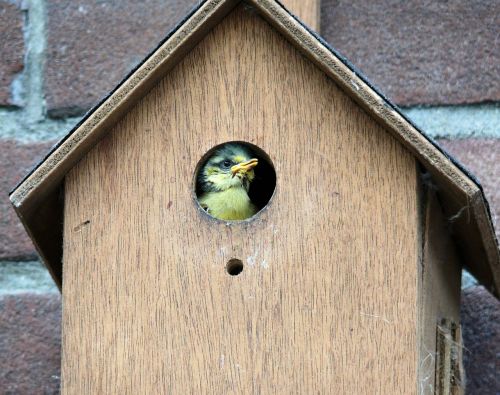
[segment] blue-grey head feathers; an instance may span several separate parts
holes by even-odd
[[[197,180],[199,188],[204,192],[213,192],[221,190],[221,185],[213,181],[216,176],[227,174],[227,175],[231,174],[231,168],[236,164],[250,160],[252,156],[251,152],[243,145],[236,143],[227,143],[216,150],[202,167],[198,175],[198,179]],[[244,180],[245,184],[244,186],[248,191],[249,184],[249,180]]]

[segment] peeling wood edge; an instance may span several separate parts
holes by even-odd
[[[120,85],[117,90],[93,111],[89,115],[82,124],[73,131],[64,142],[51,153],[10,195],[11,201],[16,208],[31,204],[32,200],[40,199],[39,195],[33,196],[34,190],[39,188],[43,190],[47,188],[46,184],[59,182],[84,154],[90,150],[112,125],[122,117],[136,100],[144,96],[164,74],[178,63],[204,36],[215,25],[238,4],[239,0],[211,0],[204,3],[168,40],[149,56],[141,66]],[[63,169],[59,167],[64,160]]]
[[[449,159],[442,153],[424,136],[399,113],[395,110],[376,92],[352,70],[337,57],[304,26],[290,15],[286,10],[273,0],[253,0],[249,3],[254,3],[271,24],[277,24],[276,28],[303,53],[307,54],[309,58],[333,80],[341,86],[345,92],[359,104],[369,111],[370,115],[375,117],[416,156],[425,164],[440,170],[440,174],[452,183],[457,185],[457,195],[461,197],[465,195],[473,196],[479,187]]]
[[[462,340],[461,327],[454,322],[445,318],[436,326],[436,375],[435,379],[436,387],[436,394],[443,395],[463,395],[465,390],[465,375],[463,367],[463,354],[462,350],[463,346]]]
[[[488,261],[482,271],[491,272],[492,284],[487,284],[498,296],[500,288],[500,253],[484,195],[480,187],[388,102],[335,54],[321,39],[308,29],[275,0],[246,0],[248,4],[257,8],[263,17],[314,63],[406,147],[451,194],[453,199],[461,206],[472,203],[473,212],[477,217],[477,224]],[[214,26],[242,0],[207,0],[157,49],[105,100],[92,112],[68,136],[10,195],[10,199],[21,219],[61,182],[65,175],[103,136],[127,111],[137,100],[145,95],[164,74],[178,63],[204,36]]]
[[[302,52],[333,80],[354,100],[382,125],[409,150],[436,179],[438,183],[446,185],[452,194],[455,201],[462,205],[472,204],[473,213],[477,216],[477,224],[484,246],[492,279],[492,283],[487,285],[490,291],[498,297],[500,293],[500,251],[483,192],[477,184],[455,164],[401,114],[397,111],[369,85],[340,59],[317,37],[274,0],[250,0],[261,11],[263,16]]]
[[[498,243],[490,214],[487,208],[487,203],[484,194],[481,190],[478,190],[472,200],[473,217],[477,219],[478,228],[480,233],[481,240],[485,243],[485,250],[488,260],[491,264],[493,282],[488,290],[499,299],[500,295],[500,251],[498,247]]]

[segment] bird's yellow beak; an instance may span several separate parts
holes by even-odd
[[[243,162],[238,164],[231,167],[231,171],[233,178],[236,174],[240,173],[244,173],[243,174],[252,169],[258,164],[258,159],[254,158],[246,162]]]

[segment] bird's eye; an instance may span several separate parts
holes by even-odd
[[[223,165],[223,167],[228,168],[230,167],[231,163],[231,161],[229,160],[224,160]]]

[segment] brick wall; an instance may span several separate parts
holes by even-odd
[[[0,311],[0,393],[52,393],[58,391],[60,364],[60,297],[8,203],[7,192],[38,161],[51,145],[66,133],[94,103],[117,83],[181,18],[197,0],[146,0],[141,2],[101,0],[0,0]],[[497,36],[500,23],[500,2],[493,0],[452,0],[441,2],[397,2],[386,0],[356,3],[342,0],[322,0],[322,35],[353,62],[413,120],[474,172],[483,183],[495,217],[500,215],[500,43]],[[500,392],[498,357],[500,353],[500,303],[469,279],[464,286],[462,311],[469,394],[494,394]]]

